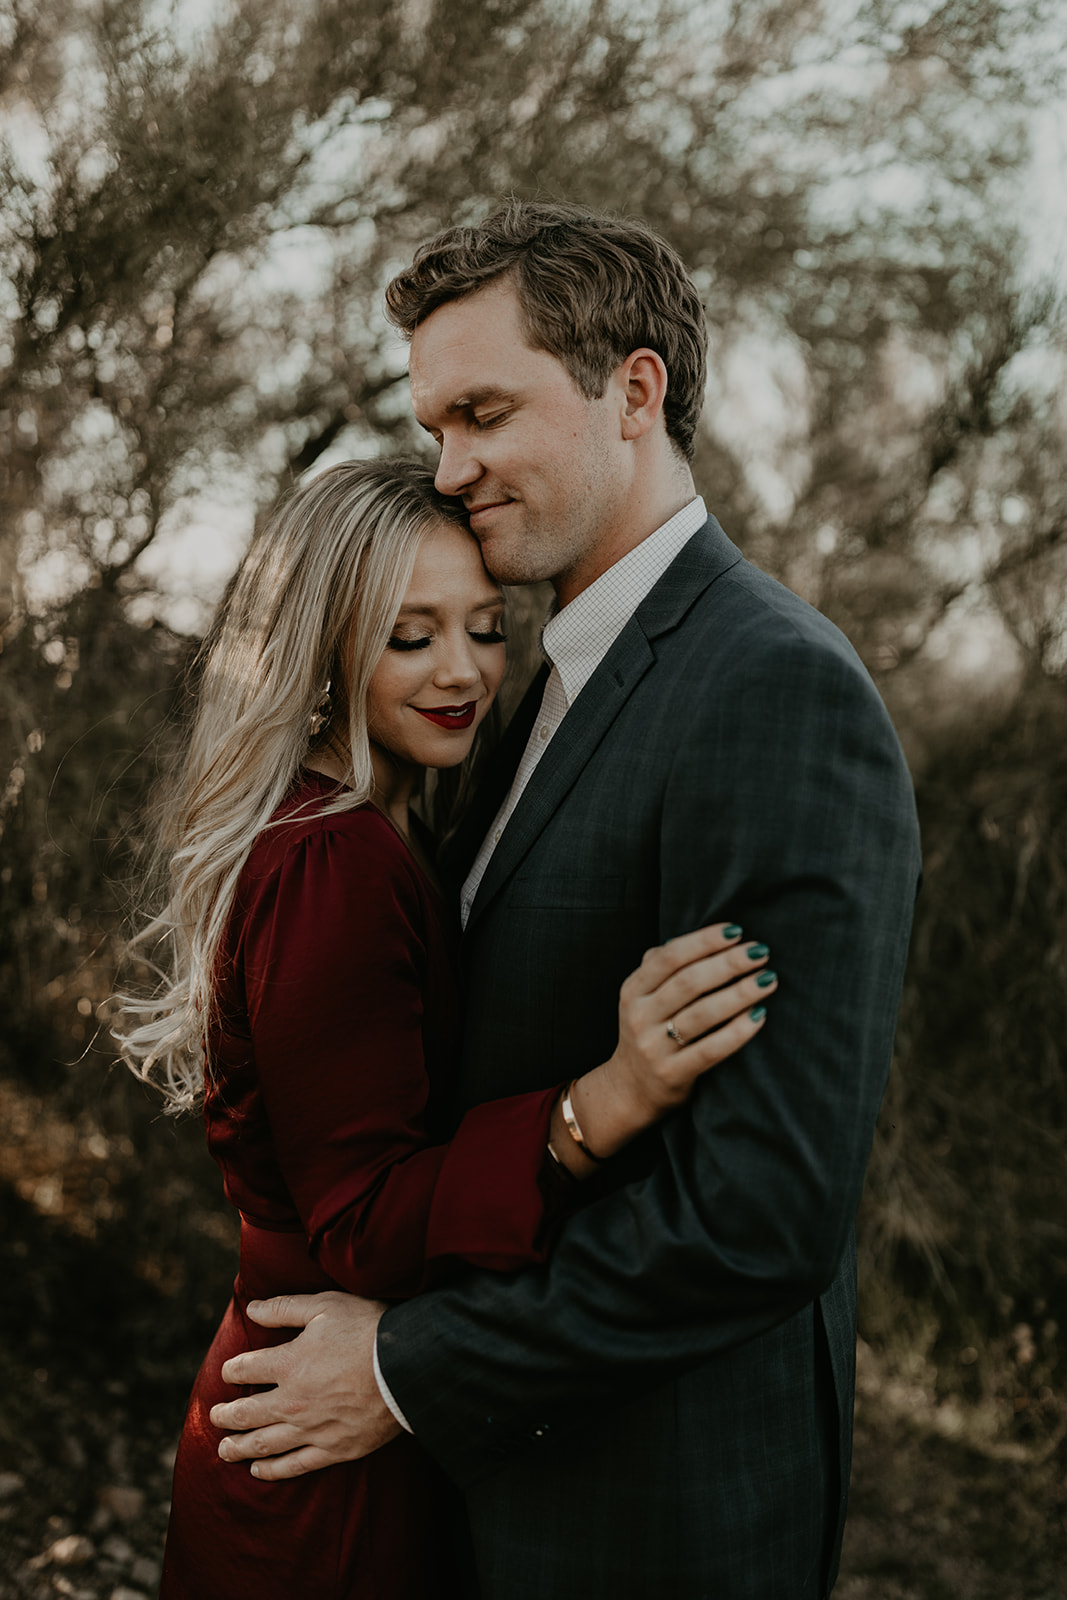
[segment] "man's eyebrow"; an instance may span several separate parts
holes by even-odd
[[[445,408],[450,412],[471,408],[488,403],[514,399],[513,392],[499,385],[487,385],[469,391]]]
[[[486,404],[500,402],[508,402],[514,399],[513,391],[498,385],[486,385],[475,389],[467,391],[443,407],[445,414],[451,415]]]
[[[515,399],[514,391],[498,385],[487,385],[466,392],[444,406],[443,410],[444,416],[452,416],[482,405],[498,403],[512,403]],[[434,430],[431,424],[424,421],[416,414],[416,421],[423,430],[432,434]]]

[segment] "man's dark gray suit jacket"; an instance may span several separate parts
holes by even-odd
[[[710,518],[641,605],[570,709],[520,800],[483,877],[465,936],[464,1091],[469,1104],[565,1080],[608,1058],[617,1042],[618,988],[649,946],[722,918],[769,945],[781,983],[760,1036],[700,1082],[686,1107],[614,1160],[607,1190],[569,1219],[547,1266],[507,1276],[469,1270],[453,1284],[388,1310],[378,1333],[382,1372],[419,1438],[466,1492],[485,1600],[822,1600],[836,1574],[850,1463],[855,1336],[854,1218],[890,1060],[920,861],[913,792],[901,750],[881,700],[848,642],[823,616],[749,564]],[[461,879],[509,784],[541,699],[543,673],[508,731],[496,769],[455,845],[453,867]]]

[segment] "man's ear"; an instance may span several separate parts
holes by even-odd
[[[667,390],[668,378],[666,367],[660,355],[649,348],[639,348],[631,353],[616,371],[615,378],[622,395],[622,438],[636,440],[651,432],[661,418]]]

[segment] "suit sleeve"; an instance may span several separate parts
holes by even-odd
[[[241,953],[258,1076],[282,1174],[320,1266],[341,1285],[355,1293],[391,1299],[413,1294],[461,1261],[500,1271],[544,1258],[545,1209],[540,1182],[555,1090],[517,1096],[472,1110],[448,1143],[430,1144],[427,1132],[428,1081],[423,1046],[426,945],[424,908],[411,865],[392,838],[366,836],[359,816],[299,839],[249,897]]]
[[[795,637],[743,665],[700,704],[687,698],[661,805],[659,939],[726,917],[769,944],[780,981],[765,1028],[743,1053],[702,1079],[685,1110],[663,1127],[660,1153],[648,1172],[570,1218],[547,1266],[502,1282],[471,1273],[453,1287],[388,1312],[378,1331],[381,1370],[418,1436],[462,1485],[547,1437],[595,1425],[600,1414],[781,1322],[829,1287],[849,1241],[891,1054],[919,864],[913,793],[898,743],[878,696],[852,654]]]

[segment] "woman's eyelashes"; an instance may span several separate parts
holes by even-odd
[[[433,635],[410,637],[392,635],[387,642],[387,648],[401,652],[418,650],[428,648],[433,642]],[[488,645],[498,645],[506,642],[506,635],[498,628],[488,630],[482,629],[468,629],[468,636],[477,643]]]

